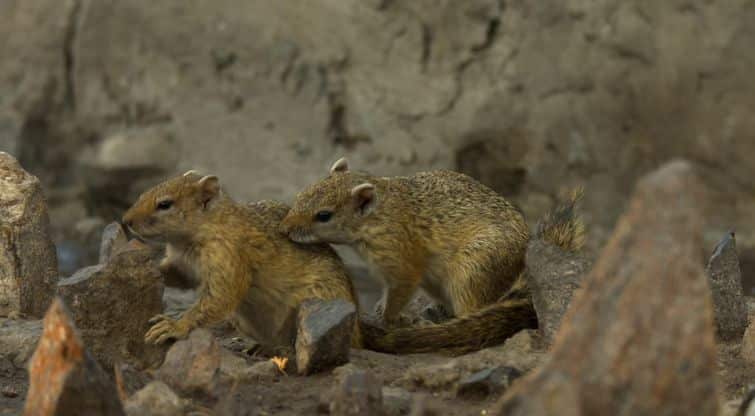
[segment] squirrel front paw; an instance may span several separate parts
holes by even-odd
[[[165,315],[158,315],[150,319],[149,323],[154,325],[145,333],[145,342],[155,344],[161,344],[171,339],[177,340],[186,338],[192,328],[184,320],[176,320]]]

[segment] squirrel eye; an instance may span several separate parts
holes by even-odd
[[[329,211],[319,211],[315,216],[316,221],[321,222],[328,222],[332,217],[333,213]]]
[[[157,207],[158,210],[166,210],[170,209],[173,205],[174,202],[171,200],[166,200],[158,202]]]

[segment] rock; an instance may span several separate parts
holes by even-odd
[[[382,391],[384,416],[399,416],[408,414],[411,409],[412,399],[412,394],[403,388],[389,387],[383,387]]]
[[[733,340],[740,339],[748,325],[748,313],[746,301],[743,295],[740,266],[738,258],[734,233],[729,233],[717,245],[709,261],[707,268],[713,299],[717,332],[720,338],[726,340]]]
[[[422,364],[413,366],[409,368],[402,379],[410,381],[415,386],[433,389],[443,389],[454,385],[462,376],[463,369],[456,358],[442,364],[430,365],[426,365]]]
[[[13,157],[6,153],[0,152],[0,226],[0,305],[0,316],[27,314],[34,317],[41,317],[50,304],[58,277],[56,251],[48,233],[49,221],[46,202],[39,180],[25,171]]]
[[[4,320],[0,325],[0,356],[10,361],[16,369],[25,369],[33,353],[42,334],[42,321],[36,320]]]
[[[550,342],[560,325],[561,320],[569,305],[575,291],[579,288],[582,279],[589,269],[589,261],[580,254],[569,252],[536,238],[530,244],[527,251],[526,263],[528,268],[529,286],[540,329],[546,341]]]
[[[507,389],[515,379],[519,378],[523,374],[517,369],[512,367],[502,366],[482,370],[467,377],[459,383],[456,392],[459,397],[482,397],[499,394]]]
[[[420,395],[416,395],[412,403],[411,408],[410,416],[441,416],[445,414],[442,405],[435,400],[429,395],[421,394]]]
[[[44,330],[38,346],[29,364],[30,385],[23,414],[37,416],[54,415],[125,415],[114,383],[86,350],[70,316],[61,299],[55,299],[44,318]]]
[[[699,180],[689,163],[676,161],[668,164],[640,181],[626,212],[620,219],[612,237],[584,282],[584,288],[572,303],[556,336],[550,359],[541,367],[513,385],[496,407],[495,413],[503,415],[652,414],[681,415],[685,414],[714,415],[718,411],[716,351],[711,298],[704,269],[700,263],[702,220],[699,204],[703,196]]]
[[[298,372],[302,375],[306,375],[332,368],[348,362],[351,343],[351,339],[356,317],[356,308],[352,303],[339,299],[330,301],[311,300],[303,302],[300,306],[298,317],[299,322],[295,347]]]
[[[332,402],[330,404],[330,414],[334,416],[342,416],[373,415],[378,416],[383,415],[383,406],[382,387],[380,383],[371,373],[364,371],[358,371],[345,377],[341,384],[338,386]]]
[[[157,373],[157,377],[179,392],[185,394],[203,393],[212,395],[219,381],[222,357],[220,348],[211,332],[205,329],[200,328],[192,331],[187,339],[178,341],[168,350],[164,362]]]
[[[121,364],[114,367],[114,372],[116,385],[122,398],[128,398],[143,388],[153,380],[145,372],[137,370],[136,368],[129,364]]]
[[[347,363],[347,364],[337,367],[333,369],[332,374],[334,377],[336,383],[342,383],[345,378],[350,375],[355,373],[365,371],[359,367],[352,363]]]
[[[185,414],[185,404],[183,400],[164,383],[160,381],[152,381],[143,388],[130,397],[124,404],[124,408],[127,415],[132,416],[150,415],[151,416],[181,416]]]
[[[241,371],[234,373],[236,378],[240,381],[250,383],[262,381],[269,381],[276,380],[283,374],[277,365],[270,360],[266,360],[249,366],[242,367]]]
[[[229,393],[219,400],[218,404],[215,407],[215,414],[219,416],[255,416],[265,413],[257,411],[252,403],[251,405],[247,392],[240,389],[236,384]]]
[[[740,353],[742,358],[746,361],[751,364],[755,364],[755,321],[752,321],[748,326],[743,336],[742,340],[741,351]]]
[[[72,306],[74,319],[93,354],[104,367],[111,368],[116,363],[129,362],[141,368],[159,364],[165,352],[165,347],[147,344],[143,341],[144,335],[150,327],[149,319],[163,311],[162,299],[163,287],[159,273],[151,259],[151,250],[135,247],[120,252],[107,263],[85,268],[68,278],[61,280],[58,285],[58,292],[65,301]]]
[[[99,255],[99,264],[106,264],[112,254],[116,252],[128,243],[128,238],[121,224],[117,222],[112,222],[106,226],[102,234]]]
[[[452,389],[462,380],[480,371],[494,367],[503,366],[515,368],[523,373],[528,372],[543,361],[545,357],[545,351],[541,349],[537,330],[523,330],[507,340],[503,345],[485,349],[437,364],[416,364],[411,366],[399,381],[404,386],[409,388],[422,387],[434,390]]]

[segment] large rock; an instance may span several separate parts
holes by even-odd
[[[713,299],[717,332],[722,339],[729,340],[737,340],[741,338],[748,325],[748,314],[747,305],[743,293],[739,260],[737,255],[736,240],[733,233],[728,233],[717,245],[709,261],[707,267]]]
[[[48,235],[49,222],[46,202],[39,180],[25,171],[13,157],[6,153],[0,151],[0,241],[0,316],[23,314],[41,317],[49,305],[55,290],[55,283],[57,279],[57,260],[54,246]]]
[[[143,367],[158,364],[162,358],[165,351],[164,347],[144,343],[144,335],[150,327],[149,319],[162,312],[163,306],[162,302],[163,286],[159,273],[152,259],[151,250],[135,244],[131,248],[120,252],[107,263],[85,268],[68,278],[61,280],[58,285],[58,293],[72,307],[73,315],[85,341],[98,361],[108,368],[119,362],[130,362]]]
[[[509,390],[497,407],[496,413],[503,415],[576,415],[580,414],[685,415],[715,415],[718,411],[716,351],[711,297],[704,270],[700,262],[702,219],[699,207],[702,198],[700,182],[687,162],[673,162],[641,181],[626,212],[621,218],[611,239],[584,283],[584,289],[574,301],[555,340],[550,360]]]
[[[30,378],[30,387],[28,392],[24,414],[28,416],[77,415],[125,415],[115,386],[113,382],[86,350],[70,316],[61,299],[56,299],[50,307],[44,319],[44,332],[29,366]]]
[[[550,341],[560,326],[561,320],[571,301],[574,293],[580,286],[583,277],[589,269],[589,262],[584,256],[578,253],[568,252],[556,246],[538,239],[531,242],[527,251],[528,282],[535,310],[537,314],[539,328],[546,340]]]
[[[339,299],[331,301],[311,300],[303,302],[299,307],[297,336],[295,345],[296,351],[297,369],[300,374],[305,375],[335,367],[348,362],[352,336],[356,318],[356,307],[348,301]]]

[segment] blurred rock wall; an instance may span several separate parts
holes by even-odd
[[[710,248],[729,229],[737,230],[745,275],[755,269],[755,76],[755,3],[745,0],[718,2],[698,0],[573,0],[540,2],[521,0],[284,0],[251,2],[242,0],[3,0],[0,4],[0,148],[15,155],[47,184],[59,246],[84,239],[105,221],[117,217],[146,186],[170,174],[190,169],[216,173],[238,199],[274,198],[289,201],[298,189],[322,176],[331,162],[345,154],[356,168],[388,176],[433,168],[453,168],[472,174],[521,205],[531,223],[552,206],[559,193],[581,183],[586,189],[585,214],[590,226],[590,248],[602,245],[638,177],[673,157],[688,157],[700,169],[711,191],[704,202],[710,222],[705,240]]]

